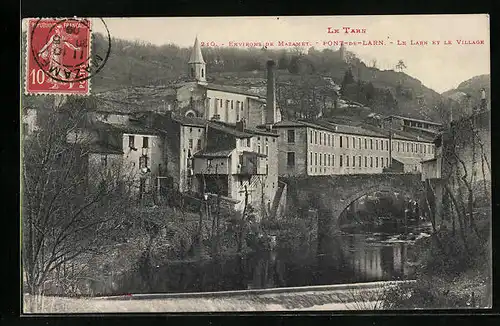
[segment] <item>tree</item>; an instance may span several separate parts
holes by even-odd
[[[44,294],[44,283],[50,280],[58,280],[60,269],[69,264],[80,268],[84,263],[84,259],[100,252],[119,235],[127,214],[129,190],[132,185],[133,176],[126,177],[124,173],[125,169],[119,161],[112,163],[106,171],[89,169],[90,141],[84,134],[74,133],[85,120],[85,108],[77,103],[66,103],[56,107],[48,107],[38,120],[39,130],[33,134],[25,135],[23,141],[22,174],[22,259],[27,291],[30,295]],[[68,137],[72,132],[75,136],[72,143],[68,142]],[[91,171],[95,171],[94,175],[87,175]],[[97,181],[97,186],[92,181]]]
[[[396,70],[401,71],[399,72],[403,72],[407,67],[402,59],[400,59],[397,64],[396,66]]]
[[[353,70],[349,67],[344,74],[344,75],[341,86],[342,93],[344,94],[344,92],[347,86],[348,85],[354,82],[354,77],[352,71]]]
[[[441,135],[443,164],[442,175],[445,194],[450,206],[453,235],[458,235],[465,250],[466,258],[477,254],[477,239],[481,244],[487,241],[488,235],[482,234],[477,222],[475,210],[480,209],[478,205],[482,202],[475,199],[484,197],[488,204],[491,200],[490,190],[486,185],[491,176],[490,154],[487,149],[480,129],[471,118],[463,118],[453,122],[448,130]],[[458,232],[454,231],[458,225]]]

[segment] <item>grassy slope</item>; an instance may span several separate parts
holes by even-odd
[[[187,68],[186,62],[189,56],[189,49],[166,45],[161,47],[116,39],[113,39],[111,55],[103,70],[92,79],[92,88],[94,92],[120,88],[127,86],[150,85],[164,85],[186,76]],[[402,83],[403,88],[410,89],[414,96],[410,99],[396,95],[399,107],[397,111],[392,113],[418,117],[434,119],[433,108],[442,98],[440,94],[426,87],[418,80],[401,72],[389,71],[381,71],[375,68],[370,68],[358,60],[353,63],[353,73],[357,81],[358,77],[365,82],[372,82],[376,89],[383,90],[387,89],[394,94],[398,83]],[[262,61],[262,54],[257,51],[233,50],[224,52],[227,64],[219,67],[212,62],[219,55],[208,49],[203,49],[209,75],[214,82],[230,85],[253,84],[262,86],[265,79],[265,70],[261,69],[250,69],[248,64],[237,64],[238,60],[250,63],[253,57],[258,62]],[[343,62],[338,62],[327,54],[319,58],[317,54],[311,60],[320,67],[317,72],[322,75],[331,77],[340,84],[347,67]],[[299,76],[291,74],[284,70],[280,70],[277,77],[282,81],[295,81]],[[94,38],[94,47],[104,46],[102,37],[98,36]],[[277,53],[265,54],[269,57],[278,57]],[[423,101],[417,98],[422,97]]]

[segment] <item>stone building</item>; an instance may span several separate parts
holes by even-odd
[[[307,121],[303,120],[296,121],[282,121],[272,126],[279,132],[279,172],[280,176],[299,175],[359,174],[370,173],[382,173],[393,164],[401,166],[401,172],[415,173],[421,171],[421,161],[432,158],[434,154],[434,145],[431,139],[411,135],[401,131],[394,131],[390,137],[387,130],[370,126],[359,126],[333,123],[326,120]],[[391,141],[392,147],[388,148]]]
[[[202,118],[208,120],[216,120],[233,124],[244,119],[247,126],[252,127],[268,123],[274,123],[281,120],[281,115],[276,103],[274,72],[275,67],[274,62],[268,64],[267,76],[268,82],[268,96],[264,97],[239,87],[235,87],[207,82],[207,75],[206,64],[203,58],[198,40],[196,38],[189,61],[190,76],[189,80],[178,83],[166,90],[171,96],[164,98],[165,106],[171,108],[177,115],[182,116]],[[273,106],[271,112],[266,109],[267,103]]]

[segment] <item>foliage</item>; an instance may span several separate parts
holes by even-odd
[[[121,235],[125,221],[129,218],[130,190],[133,176],[123,174],[124,168],[120,163],[110,164],[106,173],[95,172],[89,162],[89,148],[91,140],[76,132],[84,119],[84,109],[71,101],[51,105],[46,102],[46,107],[40,108],[37,121],[39,129],[31,134],[24,134],[22,153],[22,257],[26,291],[31,294],[39,294],[44,292],[44,284],[52,279],[61,277],[74,279],[81,270],[85,269],[86,261],[95,255],[101,253]],[[71,275],[65,272],[68,264],[73,266]],[[97,186],[95,182],[107,185],[103,187]],[[72,141],[67,141],[70,135],[74,136]]]

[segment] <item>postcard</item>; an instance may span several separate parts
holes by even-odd
[[[490,308],[492,304],[490,66],[489,16],[485,14],[447,15],[202,17],[42,17],[24,18],[21,23],[21,237],[23,314],[125,312],[188,312],[311,311]]]

